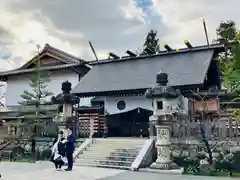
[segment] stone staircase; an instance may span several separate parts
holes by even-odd
[[[76,156],[75,161],[75,165],[85,166],[106,167],[111,168],[126,169],[130,169],[134,161],[143,147],[147,139],[127,138],[108,138],[102,139],[98,138],[100,139],[94,139],[92,143],[81,153]]]

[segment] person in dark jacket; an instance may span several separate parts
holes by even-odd
[[[55,165],[55,168],[60,170],[63,165],[67,162],[65,154],[66,153],[65,142],[66,141],[63,134],[65,134],[61,131],[60,130],[59,136],[57,141],[54,145],[52,149],[52,155],[53,153],[52,161]]]
[[[73,134],[72,133],[72,128],[68,128],[68,134],[66,142],[66,153],[68,164],[68,168],[64,170],[69,171],[71,171],[73,166],[73,153],[75,149],[75,140],[76,140]]]

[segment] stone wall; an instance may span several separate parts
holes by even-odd
[[[10,147],[8,147],[1,152],[2,155],[1,158],[4,159],[12,161],[23,160],[50,160],[51,156],[51,149],[53,145],[54,138],[42,137],[44,138],[38,138],[36,139],[35,154],[32,154],[32,144],[31,140],[27,139],[19,139],[14,141]],[[84,140],[82,139],[76,141],[76,147],[78,147]]]

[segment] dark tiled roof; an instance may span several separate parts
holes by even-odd
[[[41,57],[48,53],[49,54],[56,56],[58,60],[66,64],[58,65],[53,65],[42,67],[39,69],[46,70],[52,70],[57,69],[68,68],[83,65],[83,66],[85,65],[86,67],[86,61],[85,61],[82,59],[69,54],[59,49],[53,47],[48,44],[46,44],[44,48],[40,54],[34,57],[29,61],[19,68],[17,69],[6,71],[0,72],[0,76],[4,76],[13,75],[31,72],[34,71],[34,68],[27,68],[39,58],[37,57]]]
[[[124,59],[114,60],[96,63],[92,63],[93,67],[92,68],[75,87],[72,92],[78,94],[82,96],[89,94],[95,93],[94,97],[100,92],[112,92],[122,90],[127,90],[144,89],[152,87],[156,85],[156,74],[162,70],[169,74],[169,85],[174,86],[197,85],[202,84],[213,56],[216,49],[208,48],[192,51],[189,50],[185,52],[173,53],[167,53],[160,55],[141,57]]]
[[[74,64],[82,63],[86,62],[82,59],[74,56],[61,50],[49,45],[50,44],[46,44],[42,51],[41,51],[39,55],[37,55],[34,57],[29,61],[20,67],[19,69],[24,69],[30,64],[36,60],[37,60],[37,58],[42,56],[43,55],[47,53],[49,53],[56,56],[63,62],[67,64],[71,64],[76,63]]]
[[[0,72],[0,76],[4,76],[13,75],[32,72],[36,69],[34,68],[29,68],[27,69],[22,69],[12,70],[8,71]],[[57,65],[51,66],[41,67],[41,70],[53,70],[67,68],[74,67],[82,65],[83,64],[79,64],[80,63],[76,64],[67,64]]]

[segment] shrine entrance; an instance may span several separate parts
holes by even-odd
[[[109,137],[148,137],[149,135],[149,116],[152,115],[152,111],[140,108],[138,108],[127,112],[111,115],[106,116],[106,120],[108,132],[107,135]]]

